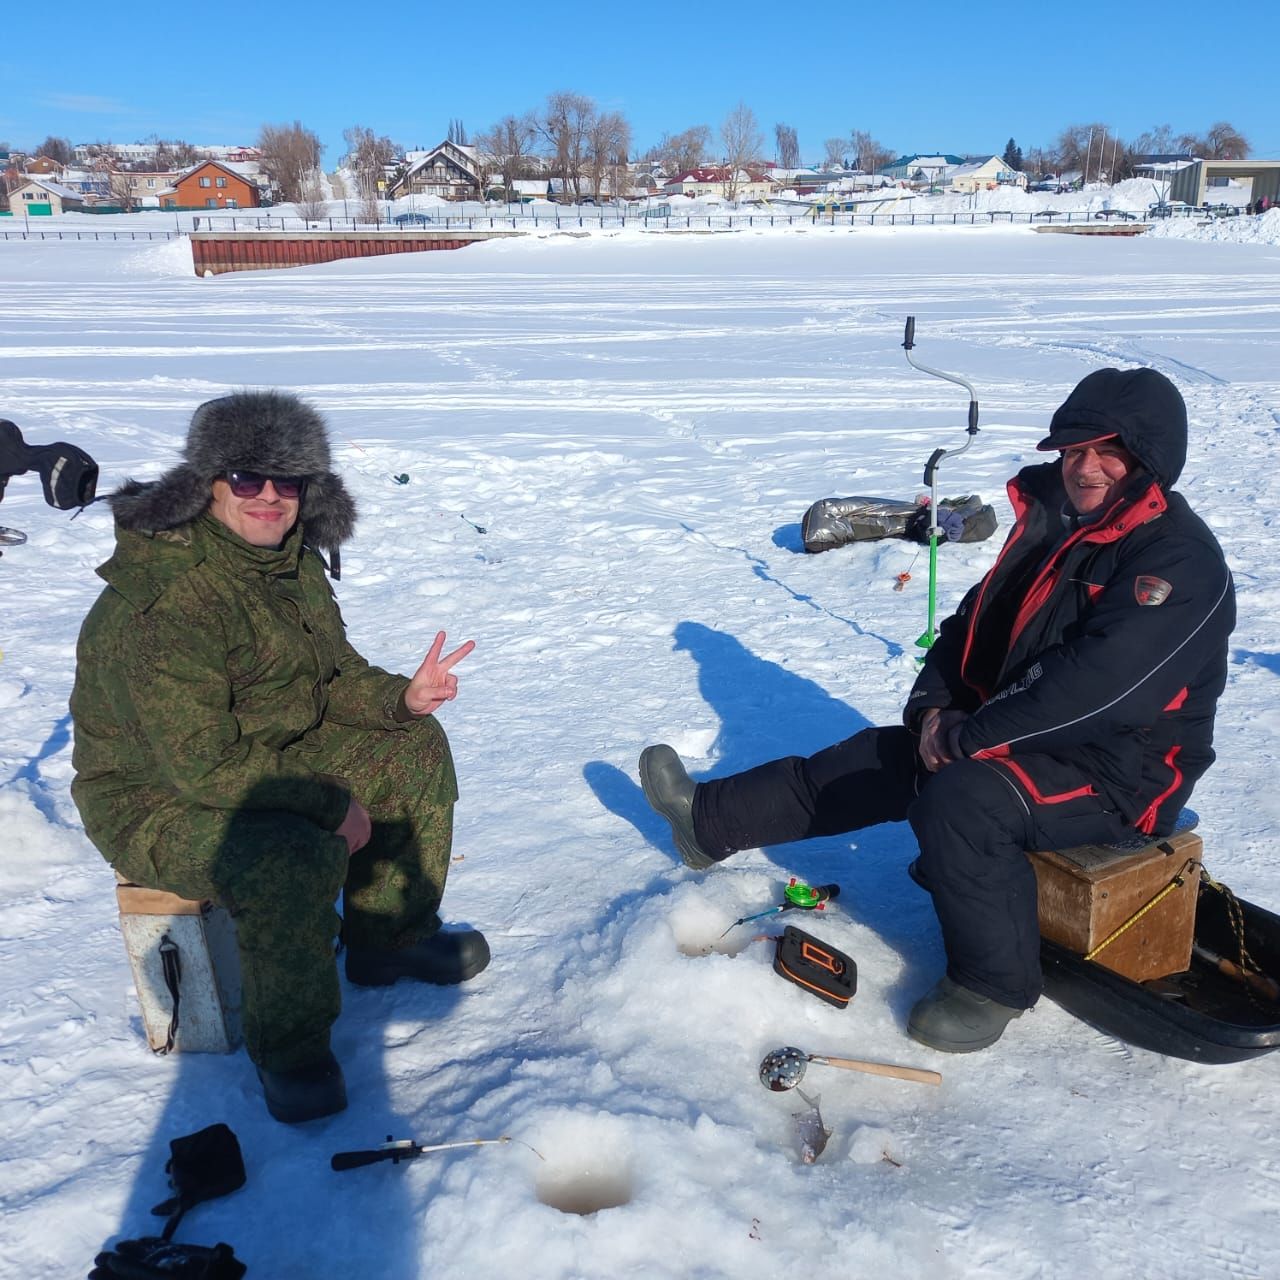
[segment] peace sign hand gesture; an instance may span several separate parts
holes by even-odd
[[[458,685],[457,677],[449,670],[475,648],[475,641],[468,641],[445,657],[441,657],[446,636],[443,631],[438,633],[431,647],[404,692],[404,701],[408,710],[415,716],[424,716],[433,712],[445,702],[456,698]]]

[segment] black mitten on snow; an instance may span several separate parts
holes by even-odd
[[[165,1168],[175,1195],[153,1209],[152,1213],[169,1216],[161,1236],[122,1241],[98,1254],[88,1280],[239,1280],[246,1273],[246,1266],[235,1258],[232,1247],[222,1242],[213,1247],[173,1243],[171,1238],[184,1213],[194,1205],[230,1193],[245,1184],[246,1176],[238,1140],[228,1126],[220,1123],[170,1142],[171,1157]]]
[[[162,1239],[170,1239],[183,1215],[196,1204],[228,1194],[244,1185],[246,1176],[238,1139],[226,1124],[218,1123],[190,1135],[170,1141],[171,1157],[165,1168],[175,1195],[152,1209],[152,1213],[168,1217]]]
[[[231,1247],[223,1242],[211,1247],[175,1243],[158,1237],[119,1241],[113,1249],[98,1254],[88,1280],[238,1280],[247,1273],[245,1265],[235,1258]]]

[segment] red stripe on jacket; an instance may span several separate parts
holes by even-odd
[[[1175,762],[1181,750],[1180,744],[1170,748],[1163,761],[1172,771],[1172,779],[1168,787],[1153,800],[1148,807],[1134,824],[1137,829],[1149,835],[1154,831],[1159,807],[1182,785],[1183,775]]]
[[[1036,805],[1051,805],[1098,794],[1091,783],[1066,792],[1047,795],[1039,790],[1037,785],[1024,768],[1011,757],[1004,757],[997,762],[1014,774]],[[978,753],[973,759],[981,758],[986,753]]]

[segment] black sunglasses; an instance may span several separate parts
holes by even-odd
[[[290,476],[266,476],[249,470],[234,470],[225,473],[225,478],[234,496],[238,498],[251,498],[259,496],[269,481],[279,497],[290,500],[301,498],[306,486],[306,477]]]

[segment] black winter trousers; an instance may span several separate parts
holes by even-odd
[[[1012,762],[960,760],[931,775],[919,761],[916,737],[903,727],[871,728],[809,757],[786,757],[726,778],[697,783],[693,808],[697,840],[709,853],[726,855],[737,850],[853,831],[883,822],[908,820],[919,844],[918,878],[931,894],[946,948],[948,974],[955,982],[1013,1008],[1031,1008],[1041,992],[1036,879],[1026,851],[1119,841],[1134,834],[1073,766],[1042,756],[1023,756]]]

